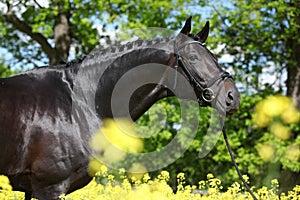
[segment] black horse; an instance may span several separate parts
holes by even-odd
[[[191,26],[191,18],[188,18],[180,34],[173,38],[169,38],[144,41],[140,40],[94,52],[80,60],[57,66],[52,66],[35,69],[9,78],[0,78],[0,173],[8,176],[14,189],[25,192],[26,199],[33,197],[40,199],[57,199],[60,194],[72,192],[88,183],[91,179],[87,173],[90,150],[88,146],[89,137],[99,128],[102,119],[106,118],[130,116],[133,120],[137,119],[159,99],[177,94],[174,88],[184,87],[175,79],[180,75],[184,76],[186,80],[193,89],[197,101],[203,105],[213,106],[222,113],[231,113],[237,110],[239,105],[239,93],[230,75],[220,68],[215,57],[206,47],[204,43],[208,37],[209,27],[208,22],[199,34],[190,34]],[[165,71],[157,71],[154,75],[149,64],[143,75],[156,76],[157,82],[137,88],[130,96],[129,105],[123,103],[128,97],[126,90],[120,93],[117,101],[113,105],[112,100],[114,87],[122,76],[135,67],[150,63],[165,66]],[[180,98],[189,98],[189,94],[184,94],[184,88]]]

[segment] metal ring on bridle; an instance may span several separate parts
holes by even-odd
[[[215,96],[214,91],[210,88],[204,88],[201,94],[204,101],[208,102],[212,102],[215,98]],[[206,92],[207,90],[210,95],[211,93],[211,98],[209,99],[206,98],[204,93]]]

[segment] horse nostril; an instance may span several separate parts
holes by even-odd
[[[234,99],[233,100],[233,95],[231,91],[229,91],[227,95],[226,103],[228,107],[229,106],[232,104],[232,103]]]

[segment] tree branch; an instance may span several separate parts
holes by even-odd
[[[55,56],[55,49],[51,47],[47,40],[42,34],[33,32],[31,27],[28,24],[21,20],[16,16],[13,13],[10,5],[8,5],[8,9],[6,14],[4,14],[4,17],[7,22],[12,24],[13,25],[20,31],[28,35],[29,36],[34,40],[40,44],[43,50],[47,55],[50,58],[54,56]]]
[[[43,8],[43,6],[42,6],[35,0],[34,0],[35,4],[40,8]]]

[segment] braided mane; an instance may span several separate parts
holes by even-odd
[[[164,43],[169,41],[173,38],[158,38],[156,39],[150,40],[146,40],[138,39],[134,41],[126,43],[127,44],[119,44],[102,49],[97,49],[92,51],[92,52],[85,56],[79,59],[72,61],[69,62],[59,66],[60,67],[69,67],[75,64],[83,63],[88,60],[89,60],[89,62],[94,59],[94,62],[100,62],[109,59],[115,58],[120,56],[132,50],[143,48],[147,48],[160,43]]]

